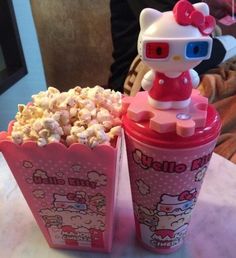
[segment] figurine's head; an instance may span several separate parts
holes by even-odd
[[[213,30],[215,26],[215,21],[213,17],[209,15],[209,9],[207,4],[203,3],[198,3],[193,5],[186,0],[179,0],[172,11],[162,13],[156,10],[148,8],[143,10],[140,15],[140,25],[141,29],[138,41],[138,52],[143,62],[147,64],[151,68],[157,71],[165,73],[168,72],[183,72],[198,65],[201,61],[210,57],[212,45],[212,39],[208,36]]]

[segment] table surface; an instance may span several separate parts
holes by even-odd
[[[236,198],[236,165],[215,154],[214,153],[197,203],[195,207],[185,243],[177,252],[169,255],[158,255],[144,249],[135,241],[134,224],[128,175],[127,170],[127,163],[126,159],[123,160],[120,179],[116,212],[115,231],[113,246],[111,254],[98,254],[87,252],[53,249],[49,248],[46,241],[40,231],[7,165],[0,153],[0,243],[1,257],[14,258],[62,258],[81,257],[85,258],[104,257],[125,257],[129,258],[134,257],[146,257],[191,258],[236,258]]]

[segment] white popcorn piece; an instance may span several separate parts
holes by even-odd
[[[90,121],[91,121],[91,115],[90,111],[85,108],[84,108],[80,110],[79,113],[79,117],[81,120]]]
[[[62,126],[63,134],[64,135],[69,135],[71,131],[71,127],[72,128],[70,124],[64,126]]]
[[[97,110],[95,107],[94,109],[90,111],[92,119],[95,119],[97,116]]]
[[[105,142],[109,140],[108,135],[102,130],[98,130],[100,131],[96,131],[96,136],[98,140],[102,143],[103,142]]]
[[[102,124],[104,127],[105,128],[108,130],[112,127],[113,124],[112,121],[105,121],[103,122],[102,123]]]
[[[107,110],[103,108],[97,113],[97,117],[96,117],[98,121],[98,122],[111,121],[112,119],[112,117],[108,110]]]
[[[97,147],[95,146],[99,145],[99,142],[96,137],[91,137],[89,140],[88,145],[92,148]]]
[[[66,125],[70,123],[70,115],[69,111],[65,110],[62,110],[58,113],[60,113],[60,120],[59,120],[62,125]]]
[[[48,137],[48,141],[49,143],[54,142],[60,142],[61,137],[60,136],[59,134],[53,134]]]
[[[43,125],[46,129],[53,130],[55,129],[55,127],[59,126],[58,122],[53,119],[54,118],[44,118],[46,119],[42,120]]]
[[[73,126],[72,128],[71,126],[70,134],[77,136],[78,134],[86,130],[85,129],[83,126]]]
[[[50,86],[48,88],[48,93],[50,94],[54,94],[52,95],[56,94],[60,94],[60,92],[57,88]]]
[[[122,130],[121,126],[116,126],[112,128],[111,129],[108,133],[108,135],[110,138],[111,139],[112,139],[117,136],[121,135],[121,130]]]
[[[76,98],[72,95],[73,96],[69,96],[66,98],[66,102],[67,106],[71,107],[75,105],[77,103]]]
[[[82,132],[77,135],[78,139],[78,142],[82,144],[87,144],[88,142],[88,135],[85,130],[84,132]]]
[[[30,135],[29,133],[29,138],[33,140],[37,140],[39,137],[38,133],[34,130],[31,130]]]
[[[27,125],[23,126],[22,132],[26,135],[29,135],[31,130],[31,126],[30,125]]]
[[[69,117],[72,118],[77,116],[78,109],[76,107],[72,107],[71,109],[70,107],[69,113]]]
[[[60,121],[61,115],[61,111],[57,111],[52,115],[52,119],[56,120],[58,123]]]
[[[48,138],[50,135],[50,131],[47,129],[43,129],[38,132],[39,137],[44,138]]]
[[[18,104],[18,110],[20,113],[24,111],[25,107],[26,106],[22,104]]]
[[[36,131],[37,132],[38,132],[43,128],[43,124],[42,124],[41,120],[35,120],[37,121],[33,122],[32,127],[32,129]]]
[[[42,147],[46,145],[47,145],[47,140],[44,138],[38,138],[37,145],[38,143],[38,146]]]
[[[66,142],[68,146],[69,146],[74,143],[75,143],[79,142],[77,141],[77,137],[73,135],[68,135],[66,138]]]
[[[12,138],[14,142],[14,143],[18,144],[22,144],[23,142],[23,133],[19,132],[12,132]]]

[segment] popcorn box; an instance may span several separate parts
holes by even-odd
[[[18,145],[7,139],[8,132],[0,132],[0,150],[3,154],[26,200],[38,224],[50,247],[57,248],[63,248],[104,252],[109,252],[112,248],[114,209],[118,177],[121,160],[121,148],[123,136],[118,137],[115,146],[99,145],[92,149],[86,145],[76,143],[68,147],[60,143],[51,143],[43,147],[39,147],[35,142],[31,141]]]

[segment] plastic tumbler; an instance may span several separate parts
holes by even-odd
[[[127,150],[134,214],[136,229],[136,236],[145,247],[155,252],[164,253],[171,253],[178,249],[182,244],[185,237],[190,220],[191,214],[195,205],[201,186],[219,134],[221,125],[218,114],[213,106],[207,104],[203,104],[204,98],[199,95],[194,91],[192,95],[192,105],[198,107],[195,124],[200,123],[199,117],[206,115],[204,125],[196,128],[192,135],[184,137],[178,134],[183,134],[190,129],[185,127],[187,121],[191,124],[190,116],[195,116],[190,112],[192,107],[182,110],[167,110],[163,111],[154,109],[149,106],[149,111],[142,112],[147,104],[147,92],[140,92],[134,98],[128,97],[124,99],[124,105],[129,105],[127,112],[123,118]],[[166,129],[167,132],[160,133],[152,129],[155,128],[160,131]],[[172,131],[172,126],[176,126],[176,131]],[[163,121],[167,121],[165,127]]]

